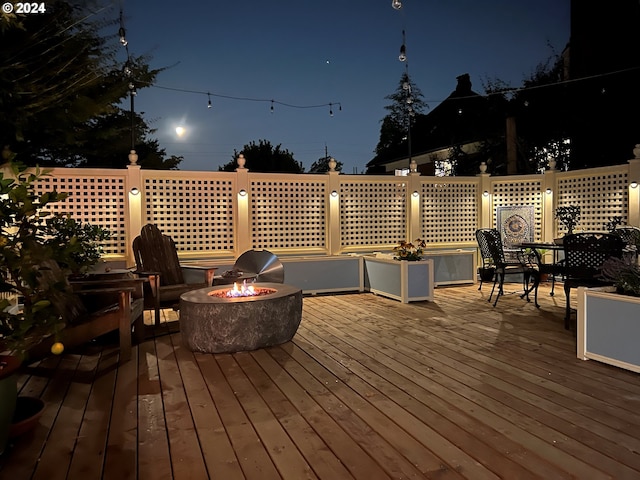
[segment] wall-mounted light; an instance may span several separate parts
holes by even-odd
[[[245,189],[241,189],[238,193],[239,195],[243,197],[247,195],[247,191]]]
[[[392,7],[397,10],[401,9],[402,8],[402,4],[400,0],[392,0]]]
[[[483,193],[484,198],[485,197],[488,197],[489,196],[489,192],[485,190]]]
[[[416,198],[419,197],[419,192],[417,191],[413,191],[412,196]]]
[[[138,195],[140,192],[138,188],[137,187],[133,187],[132,189],[131,187],[130,193],[133,195]]]
[[[546,190],[546,194],[548,195],[552,193],[552,189],[551,188],[547,188]]]
[[[635,189],[636,188],[638,187],[638,183],[637,181],[633,181],[630,183],[630,187]]]
[[[335,198],[336,197],[338,196],[338,192],[335,190],[333,190],[330,195]]]

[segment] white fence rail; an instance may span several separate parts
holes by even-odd
[[[623,165],[569,172],[549,171],[539,175],[495,177],[485,174],[472,177],[425,177],[415,174],[405,177],[329,174],[263,174],[241,169],[235,172],[155,171],[133,166],[120,170],[56,168],[37,188],[53,188],[70,194],[69,199],[53,207],[80,220],[108,228],[114,234],[105,249],[108,259],[133,264],[130,245],[144,223],[154,223],[175,241],[183,259],[232,258],[251,248],[267,249],[278,255],[332,255],[391,249],[400,240],[426,239],[430,249],[476,247],[474,232],[477,228],[495,226],[498,207],[530,205],[534,207],[534,239],[549,241],[563,232],[552,213],[558,205],[579,205],[583,214],[578,229],[601,231],[612,216],[621,216],[624,223],[640,225],[639,188],[632,188],[632,182],[640,180],[640,156]]]

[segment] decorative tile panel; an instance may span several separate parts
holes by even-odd
[[[492,197],[493,201],[492,220],[492,226],[497,228],[497,206],[534,206],[534,225],[533,232],[535,241],[540,241],[542,236],[542,194],[541,190],[542,180],[542,176],[532,176],[532,178],[525,178],[515,177],[511,180],[510,177],[503,177],[499,180],[492,182]]]

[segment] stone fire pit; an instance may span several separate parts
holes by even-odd
[[[293,286],[277,283],[253,283],[255,289],[271,289],[275,292],[257,296],[225,298],[208,293],[230,290],[228,285],[210,287],[187,292],[180,296],[180,328],[184,344],[192,351],[212,353],[228,353],[253,350],[285,343],[293,338],[301,321],[302,313],[302,290]]]

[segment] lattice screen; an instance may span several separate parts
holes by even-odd
[[[621,216],[623,225],[627,223],[628,215],[628,200],[627,173],[626,169],[611,173],[610,168],[608,173],[596,174],[581,177],[559,174],[557,206],[577,205],[581,207],[581,218],[575,230],[594,231],[607,231],[605,224],[615,216]],[[558,235],[566,233],[565,226],[556,221],[556,227]]]
[[[492,217],[492,226],[497,228],[497,207],[502,206],[534,206],[534,241],[541,241],[542,221],[542,206],[541,179],[516,179],[510,180],[507,176],[505,180],[492,183],[493,194]]]
[[[341,183],[340,190],[340,221],[341,243],[342,247],[357,246],[368,246],[375,247],[393,244],[405,239],[407,226],[406,217],[406,184],[401,181],[375,181],[371,180],[367,182],[349,182]]]
[[[188,252],[222,250],[233,250],[235,225],[234,220],[233,183],[232,179],[200,178],[195,177],[189,178],[146,178],[144,182],[145,202],[143,218],[149,223],[156,223],[164,234],[172,237],[178,250]]]
[[[47,208],[53,213],[60,213],[69,214],[77,221],[94,225],[107,229],[111,232],[111,238],[104,243],[104,254],[125,254],[126,246],[125,211],[125,177],[106,176],[100,177],[79,175],[75,173],[66,175],[63,169],[56,169],[55,175],[45,177],[35,185],[36,192],[40,193],[54,189],[60,193],[68,193],[69,197],[62,202],[49,204]]]
[[[460,183],[444,183],[441,179],[437,182],[423,182],[421,186],[422,207],[421,211],[422,225],[422,238],[426,240],[428,244],[438,243],[475,242],[474,233],[478,224],[478,211],[477,194],[478,186],[476,182]]]
[[[250,182],[251,194],[250,219],[252,242],[253,248],[260,249],[301,248],[315,247],[326,248],[326,186],[325,182],[256,180]]]

